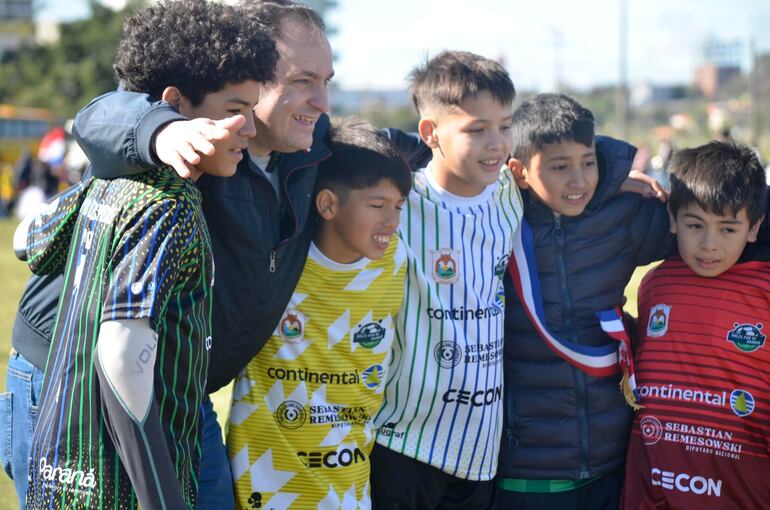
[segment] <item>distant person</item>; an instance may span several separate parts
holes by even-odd
[[[766,212],[765,171],[749,147],[720,141],[680,151],[672,162],[670,210],[672,232],[676,235],[679,254],[647,273],[638,291],[639,317],[637,328],[640,343],[635,355],[636,377],[643,407],[634,417],[625,470],[625,486],[622,507],[629,510],[706,508],[754,510],[767,509],[770,498],[767,403],[770,399],[770,353],[766,342],[770,313],[770,262],[747,261],[740,256],[747,244],[755,241]]]
[[[29,480],[25,502],[28,508],[197,509],[202,431],[201,414],[211,347],[219,339],[212,334],[211,311],[215,271],[209,233],[201,208],[201,195],[193,181],[202,175],[232,176],[250,137],[256,134],[252,111],[259,98],[260,84],[273,78],[278,55],[273,41],[258,23],[236,8],[202,0],[177,0],[143,9],[126,20],[115,63],[116,72],[127,91],[144,92],[163,99],[186,115],[223,119],[237,115],[226,149],[202,159],[189,181],[159,166],[139,175],[109,180],[90,179],[58,196],[42,213],[20,227],[14,245],[35,273],[64,273],[65,284],[58,309],[29,457],[28,474],[16,473],[20,498],[26,489],[19,482]]]
[[[403,205],[411,186],[411,173],[406,162],[383,133],[349,122],[330,131],[327,143],[333,155],[319,165],[315,203],[319,222],[302,275],[276,331],[236,380],[227,437],[236,489],[236,508],[371,508],[369,481],[374,416],[382,402],[381,380],[389,363],[396,327],[396,317],[403,299],[406,260],[404,246],[396,233]],[[287,475],[282,485],[273,478],[276,466]]]

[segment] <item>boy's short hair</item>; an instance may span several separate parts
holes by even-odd
[[[671,213],[675,218],[678,209],[694,203],[706,211],[717,215],[736,214],[745,207],[751,227],[761,220],[766,210],[766,190],[765,171],[752,148],[732,142],[713,141],[698,147],[678,151],[672,159],[670,176],[671,190],[668,202]]]
[[[372,128],[368,123],[355,119],[348,119],[331,127],[327,135],[326,142],[333,155],[319,164],[317,179],[316,190],[328,189],[334,192],[342,202],[346,201],[350,191],[376,186],[381,180],[386,179],[390,181],[396,186],[403,196],[407,196],[411,188],[412,182],[411,172],[408,164],[399,151],[384,132]]]
[[[573,141],[589,147],[593,144],[595,136],[595,120],[592,112],[573,99],[563,94],[546,93],[537,95],[524,101],[516,110],[513,115],[512,128],[513,137],[512,156],[522,162],[523,166],[528,166],[532,157],[547,145],[564,141]]]
[[[196,107],[207,94],[219,91],[229,84],[236,84],[249,80],[264,82],[273,79],[278,56],[274,41],[256,19],[244,15],[242,9],[204,0],[172,0],[145,8],[126,19],[114,66],[117,75],[126,90],[146,93],[158,99],[167,86],[175,86]]]
[[[263,25],[273,38],[279,38],[281,21],[290,20],[298,23],[309,29],[325,33],[325,24],[320,14],[309,6],[289,0],[243,0],[241,6],[248,15]]]
[[[444,51],[413,70],[409,76],[411,85],[412,99],[418,114],[423,115],[426,109],[438,107],[445,108],[458,106],[466,99],[487,91],[502,105],[512,104],[515,97],[515,88],[509,75],[502,65],[495,61],[469,52],[455,51]]]

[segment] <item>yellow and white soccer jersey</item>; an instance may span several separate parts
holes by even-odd
[[[274,509],[297,508],[339,509],[370,508],[369,485],[369,457],[374,439],[372,420],[382,401],[385,375],[395,331],[395,318],[403,297],[406,255],[398,236],[393,237],[384,257],[376,261],[365,259],[352,264],[339,264],[327,258],[313,244],[297,287],[275,333],[236,380],[229,422],[228,445],[236,488],[236,506],[241,509],[266,508]]]

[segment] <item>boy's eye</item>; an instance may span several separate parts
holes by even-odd
[[[731,227],[725,227],[721,230],[726,233],[731,234],[736,232],[736,229],[735,229]]]
[[[586,167],[592,167],[596,165],[596,161],[592,160],[589,160],[584,163]]]
[[[692,224],[686,224],[686,228],[690,229],[691,230],[698,230],[702,227],[701,226],[700,224],[690,223]]]
[[[229,109],[226,111],[232,115],[237,115],[242,113],[242,110],[240,109],[234,108],[236,109]]]
[[[564,164],[560,164],[562,165],[556,165],[552,167],[553,170],[558,171],[565,171],[568,169],[568,165]]]

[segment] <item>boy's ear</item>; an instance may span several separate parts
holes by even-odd
[[[431,118],[421,118],[418,124],[418,132],[423,142],[431,148],[438,148],[438,138],[436,132],[436,124]]]
[[[162,100],[169,103],[178,109],[184,96],[178,88],[174,86],[167,86],[163,91],[161,97]]]
[[[761,226],[765,219],[765,216],[761,217],[749,230],[748,234],[747,241],[752,243],[757,241],[758,232]]]
[[[669,229],[671,234],[677,234],[676,227],[676,219],[674,215],[673,215],[669,204],[667,204],[666,208],[669,218],[670,225]]]
[[[316,207],[319,214],[324,220],[328,221],[334,218],[334,217],[338,211],[339,205],[339,197],[331,190],[324,188],[319,191],[316,196]]]
[[[512,173],[517,184],[521,189],[525,189],[529,188],[529,184],[526,179],[526,175],[527,171],[521,161],[515,158],[510,157],[507,164]]]

